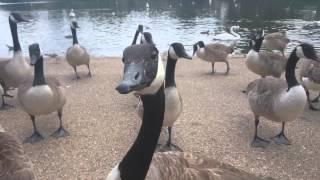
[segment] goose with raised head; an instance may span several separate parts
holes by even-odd
[[[311,103],[316,102],[318,101],[316,100],[320,97],[319,96],[313,100],[310,99],[310,95],[309,91],[315,91],[319,92],[320,90],[320,63],[312,61],[313,60],[304,59],[300,70],[300,79],[302,83],[305,88],[307,95],[308,102],[309,104],[309,108],[312,110],[318,111],[320,109],[318,109]]]
[[[207,44],[205,45],[203,41],[200,41],[193,45],[193,55],[195,55],[199,58],[212,64],[212,73],[215,73],[214,68],[215,63],[218,62],[222,62],[226,63],[227,67],[225,74],[227,75],[228,74],[230,70],[230,66],[228,60],[228,56],[233,53],[234,49],[234,44],[230,46],[228,46],[221,44],[217,43],[211,44]]]
[[[123,55],[124,69],[123,79],[116,88],[119,93],[126,94],[135,91],[141,95],[144,108],[143,119],[138,135],[135,141],[121,161],[109,173],[106,180],[126,180],[131,179],[140,180],[144,179],[149,180],[182,179],[200,179],[212,180],[216,179],[223,180],[239,179],[246,180],[273,179],[271,178],[262,178],[238,169],[228,164],[223,163],[216,160],[186,152],[161,152],[155,153],[156,146],[159,138],[164,117],[165,109],[165,99],[164,84],[165,74],[162,62],[158,56],[159,53],[155,45],[145,44],[127,47],[124,51]]]
[[[10,88],[8,87],[16,88],[22,83],[28,79],[32,77],[32,73],[30,65],[28,64],[23,55],[18,37],[17,26],[18,23],[23,22],[29,22],[19,14],[17,13],[11,13],[9,16],[9,22],[13,43],[13,58],[11,59],[1,59],[0,68],[0,75],[1,83],[4,89],[4,95],[9,96],[6,91]],[[8,105],[5,103],[3,103],[4,106]]]
[[[35,180],[36,178],[34,172],[33,165],[32,163],[26,155],[24,151],[23,147],[19,141],[14,137],[4,130],[4,129],[0,124],[0,160],[1,164],[0,169],[0,180]]]
[[[229,31],[227,32],[225,32],[221,34],[215,35],[213,38],[214,41],[236,41],[241,39],[241,36],[237,33],[235,31],[240,29],[240,26],[231,26]]]
[[[254,81],[249,84],[247,90],[249,103],[255,119],[255,129],[254,138],[251,144],[254,147],[266,147],[270,142],[261,138],[257,134],[257,129],[259,122],[259,117],[262,116],[272,121],[278,122],[282,122],[282,128],[280,133],[272,139],[275,143],[289,145],[290,142],[285,135],[284,131],[285,123],[295,120],[303,111],[307,101],[307,97],[304,89],[298,82],[295,76],[295,71],[296,65],[300,58],[307,58],[315,61],[318,59],[314,49],[312,45],[303,43],[297,46],[292,52],[289,58],[286,66],[286,70],[285,74],[286,80],[275,78],[270,77],[266,78],[261,78]]]
[[[261,76],[262,77],[271,76],[279,78],[284,71],[287,63],[287,59],[285,57],[273,52],[261,52],[260,49],[264,38],[263,33],[259,32],[258,32],[254,38],[250,41],[250,46],[251,50],[248,53],[246,57],[246,65],[249,70],[256,74]]]
[[[22,108],[25,112],[29,114],[32,121],[34,131],[32,135],[24,140],[24,143],[35,143],[45,138],[41,135],[38,130],[35,121],[35,117],[41,115],[45,115],[56,111],[58,115],[59,119],[59,126],[58,130],[53,133],[52,136],[57,138],[66,136],[69,134],[64,128],[62,124],[62,116],[63,108],[66,102],[66,98],[64,94],[64,89],[61,85],[59,81],[53,77],[47,78],[44,75],[43,60],[43,56],[41,55],[40,48],[38,44],[33,44],[29,46],[30,61],[31,65],[34,65],[34,77],[33,81],[27,82],[21,85],[18,90],[18,99]]]
[[[175,76],[175,70],[178,59],[193,59],[186,52],[184,46],[180,43],[172,43],[169,48],[168,53],[166,69],[165,74],[165,89],[164,87],[165,95],[165,111],[163,123],[163,127],[166,127],[168,130],[168,139],[166,143],[159,148],[159,151],[182,151],[182,149],[176,145],[172,143],[172,128],[175,122],[181,114],[183,109],[182,99],[180,94],[176,85]],[[143,106],[139,103],[138,113],[141,118],[143,118]]]
[[[285,56],[284,53],[285,49],[290,41],[284,33],[278,32],[274,32],[276,33],[271,33],[264,36],[263,45],[265,47],[270,50],[277,50],[281,52],[283,56]]]
[[[76,75],[76,79],[80,79],[80,77],[77,72],[77,66],[84,65],[86,65],[88,69],[88,76],[91,77],[90,62],[90,57],[87,51],[84,47],[80,46],[79,41],[78,43],[77,33],[76,29],[79,28],[78,24],[76,21],[72,21],[70,25],[73,39],[73,44],[71,47],[67,49],[66,55],[66,59],[68,63],[72,66],[74,70]]]

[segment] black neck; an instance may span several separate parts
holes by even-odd
[[[12,37],[13,41],[13,45],[14,51],[20,51],[21,49],[20,43],[19,42],[17,30],[17,23],[13,22],[10,19],[9,21],[11,32]]]
[[[168,57],[166,69],[165,80],[165,87],[171,87],[176,86],[175,79],[175,70],[177,59],[172,59],[169,54]]]
[[[132,44],[133,45],[135,45],[139,34],[139,31],[137,30],[134,37]]]
[[[78,44],[77,33],[76,32],[76,28],[71,28],[73,40],[73,44]]]
[[[261,39],[257,40],[256,40],[254,45],[252,49],[257,52],[259,52],[262,45],[263,40]]]
[[[288,90],[289,92],[290,88],[295,87],[293,86],[299,85],[299,84],[295,76],[295,71],[296,65],[299,59],[299,58],[296,54],[296,48],[291,54],[288,60],[286,67],[285,75],[288,86]]]
[[[43,57],[41,56],[37,61],[34,68],[34,75],[33,86],[45,85],[46,83],[44,75],[43,64]]]
[[[134,143],[130,149],[120,163],[119,166],[120,175],[122,180],[144,180],[149,168],[160,134],[164,116],[165,104],[164,88],[163,84],[156,94],[152,95],[142,95],[141,98],[143,103],[144,111],[142,123],[139,133]]]

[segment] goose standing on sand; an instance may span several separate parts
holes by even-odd
[[[160,134],[165,112],[165,103],[164,82],[165,74],[162,62],[159,57],[159,53],[155,45],[145,44],[127,47],[124,51],[123,55],[124,69],[123,79],[116,88],[119,93],[126,94],[135,91],[140,94],[143,102],[144,110],[143,119],[139,133],[135,141],[127,153],[120,162],[109,173],[106,180],[125,180],[129,179],[140,180],[144,179],[149,180],[182,179],[204,179],[211,180],[216,179],[223,180],[240,179],[253,180],[264,179],[235,168],[233,166],[211,159],[190,153],[176,152],[162,152],[154,153]]]
[[[248,53],[246,57],[246,65],[249,70],[256,74],[261,76],[262,77],[271,76],[279,78],[284,71],[286,66],[287,60],[285,57],[273,52],[260,52],[260,50],[264,37],[263,38],[263,33],[259,32],[261,33],[257,33],[255,37],[250,41],[250,46],[251,50]]]
[[[8,97],[7,90],[11,87],[16,88],[23,82],[32,77],[32,73],[30,65],[28,64],[23,55],[18,37],[17,27],[17,23],[22,22],[28,22],[27,20],[23,18],[20,14],[16,13],[11,13],[9,16],[9,23],[11,31],[11,33],[13,41],[13,47],[14,51],[12,59],[2,60],[1,59],[0,74],[0,82],[4,89],[4,95]],[[3,104],[2,108],[7,105],[4,101]]]
[[[76,29],[79,28],[78,24],[76,21],[72,21],[71,24],[71,30],[73,38],[73,46],[69,48],[68,49],[66,55],[67,62],[72,66],[74,70],[76,75],[76,79],[80,79],[80,77],[77,72],[77,66],[84,65],[86,65],[89,71],[88,76],[91,77],[90,62],[90,57],[87,51],[84,47],[80,46],[77,37]]]
[[[225,32],[221,34],[219,34],[213,37],[213,40],[216,41],[236,41],[241,39],[241,37],[237,32],[236,34],[235,30],[239,30],[240,28],[240,26],[233,26],[231,27],[229,32]]]
[[[193,55],[195,55],[199,58],[205,61],[210,62],[211,62],[212,66],[212,73],[215,73],[214,68],[215,63],[218,62],[225,62],[227,66],[227,69],[225,73],[227,76],[228,72],[229,74],[230,68],[228,60],[228,55],[232,53],[234,50],[233,46],[235,45],[228,46],[221,44],[218,43],[210,44],[205,45],[203,41],[200,41],[193,45]]]
[[[64,90],[57,79],[53,78],[45,78],[44,74],[43,63],[43,56],[41,55],[40,48],[38,44],[29,45],[30,63],[35,66],[34,68],[34,77],[33,81],[27,82],[19,87],[18,92],[18,99],[20,103],[23,110],[29,114],[33,124],[34,132],[32,136],[24,140],[24,143],[34,143],[39,141],[43,139],[36,126],[35,120],[35,116],[48,114],[57,111],[59,119],[60,124],[58,130],[51,135],[57,138],[67,136],[69,133],[63,128],[62,121],[62,114],[63,108],[66,102],[66,98],[64,94]]]
[[[271,33],[264,36],[263,45],[265,47],[270,50],[277,50],[281,52],[283,56],[285,56],[284,53],[285,49],[290,41],[286,36],[284,33],[276,32],[275,33]]]
[[[22,146],[18,141],[18,140],[11,135],[7,133],[1,125],[0,126],[0,160],[1,164],[0,169],[0,180],[36,180],[35,175],[33,171],[33,165],[26,155],[25,154]]]
[[[318,111],[320,109],[315,108],[312,103],[313,102],[317,102],[317,98],[318,100],[319,96],[314,100],[312,102],[310,99],[310,95],[309,90],[320,92],[320,64],[319,62],[315,62],[304,58],[302,66],[300,70],[300,75],[301,81],[306,90],[308,102],[309,104],[309,108],[312,110]]]
[[[250,106],[255,118],[255,131],[254,138],[251,144],[254,147],[266,147],[270,142],[261,138],[257,134],[257,129],[259,122],[259,117],[262,116],[268,119],[273,121],[282,123],[282,129],[280,133],[272,139],[278,144],[282,144],[289,145],[290,142],[285,135],[284,130],[286,122],[292,121],[298,117],[303,111],[307,100],[307,97],[304,89],[298,82],[295,76],[295,71],[296,65],[300,58],[306,58],[317,61],[317,57],[314,49],[312,45],[306,44],[299,44],[292,52],[288,60],[285,73],[286,81],[282,79],[269,77],[267,78],[261,78],[254,81],[249,84],[247,89],[249,102]]]

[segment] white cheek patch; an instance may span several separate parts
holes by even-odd
[[[141,38],[142,44],[146,44],[147,42],[144,35],[141,35]]]
[[[137,91],[138,93],[143,95],[150,94],[155,94],[159,89],[162,85],[164,81],[165,75],[164,67],[162,62],[160,54],[159,53],[158,59],[157,72],[156,76],[152,82],[149,86],[139,91]]]
[[[13,17],[15,16],[10,15],[10,20],[16,23],[17,23],[17,20]]]
[[[296,55],[300,58],[306,58],[301,46],[298,46],[296,50]]]
[[[118,169],[119,164],[117,164],[111,171],[108,175],[106,179],[107,180],[121,180],[119,168]]]
[[[170,45],[169,52],[169,56],[173,59],[178,59],[179,57],[176,53],[173,47],[171,46]]]

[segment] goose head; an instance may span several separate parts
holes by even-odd
[[[141,44],[139,45],[133,45],[126,48],[123,53],[123,59],[124,67],[123,78],[116,88],[117,91],[121,94],[127,94],[131,92],[135,91],[139,94],[143,95],[148,94],[155,94],[162,85],[164,80],[165,74],[161,59],[159,57],[159,52],[155,45],[151,44]]]
[[[194,54],[198,51],[197,50],[205,47],[205,45],[203,41],[199,41],[193,45],[193,55],[196,55]]]
[[[176,60],[180,58],[188,59],[191,60],[192,58],[192,57],[188,55],[184,47],[181,43],[172,43],[169,48],[168,54],[169,58],[169,59],[173,59]]]
[[[149,32],[143,32],[142,35],[141,40],[141,44],[145,44],[146,43],[150,44],[154,44],[152,37],[152,34]]]
[[[40,47],[38,43],[35,43],[31,45],[30,44],[29,49],[30,61],[30,65],[33,65],[31,66],[35,65],[42,55],[41,54]]]
[[[12,23],[16,23],[14,24],[21,22],[30,22],[28,20],[23,17],[18,13],[13,12],[13,14],[12,12],[9,16],[9,22]]]
[[[259,30],[251,39],[251,41],[249,43],[249,47],[252,49],[258,50],[259,51],[264,39],[264,30]]]
[[[313,46],[313,45],[307,43],[303,43],[299,45],[295,48],[296,56],[299,58],[305,58],[310,59],[315,61],[319,61],[317,54]]]

